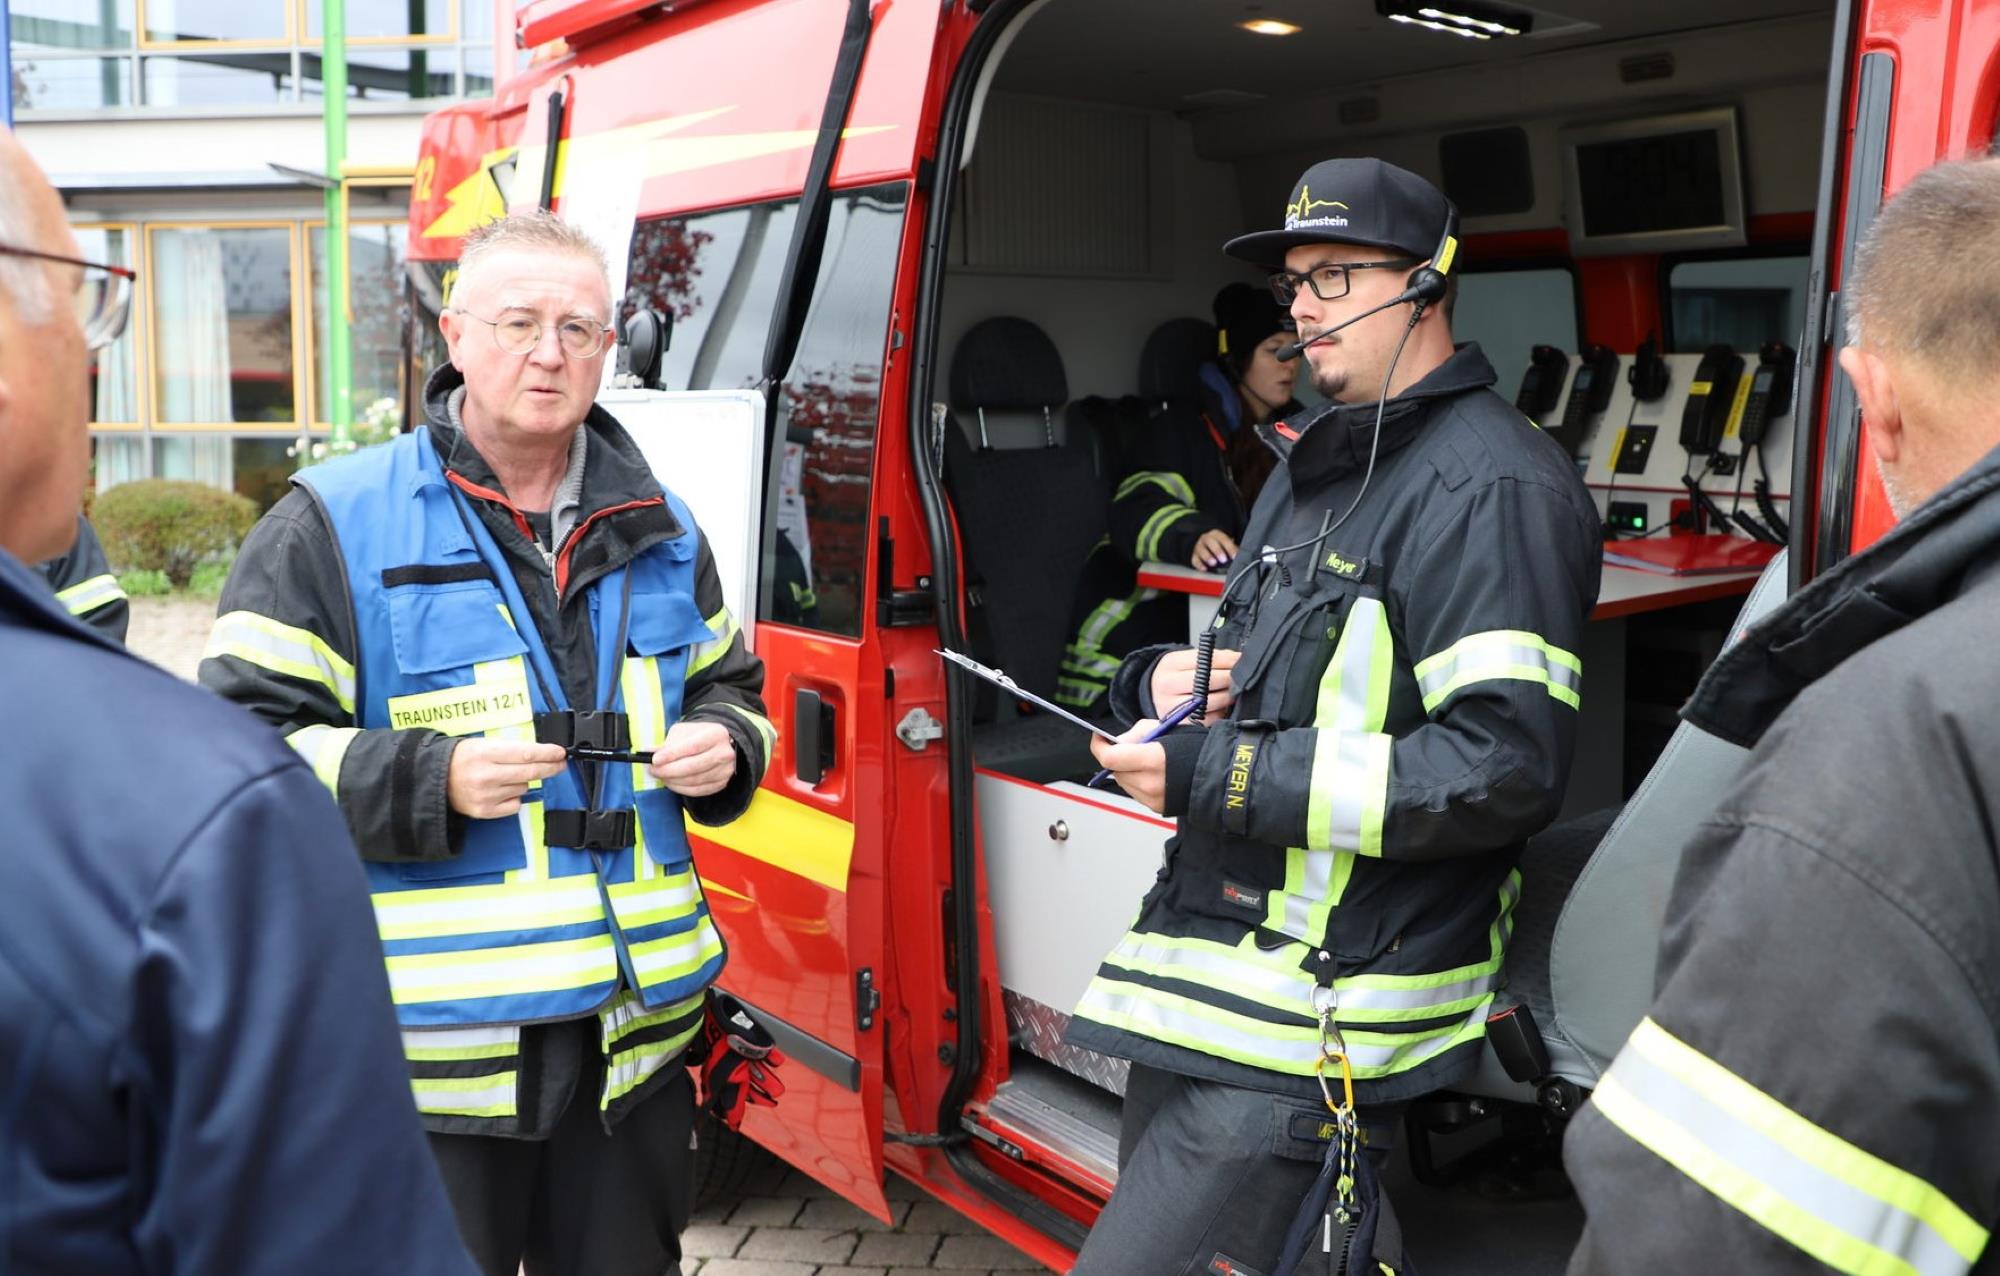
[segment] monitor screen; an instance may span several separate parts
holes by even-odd
[[[1725,224],[1724,185],[1718,134],[1712,129],[1706,129],[1582,144],[1576,148],[1576,165],[1585,236],[1623,235],[1713,227]]]

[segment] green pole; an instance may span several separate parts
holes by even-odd
[[[335,184],[325,192],[326,230],[325,260],[327,307],[326,331],[328,396],[331,428],[330,452],[341,453],[352,448],[352,363],[345,184],[342,175],[345,161],[347,74],[345,54],[344,0],[323,0],[322,78],[325,109],[326,174]]]

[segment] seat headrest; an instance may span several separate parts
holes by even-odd
[[[1052,340],[1035,324],[1020,317],[1002,316],[979,321],[960,338],[954,355],[951,373],[952,404],[962,409],[1024,411],[1058,408],[1068,400],[1066,376],[1061,357]]]
[[[1198,393],[1200,365],[1217,354],[1216,329],[1210,322],[1191,317],[1171,319],[1160,324],[1146,340],[1140,357],[1137,380],[1138,396],[1152,404],[1192,400]]]

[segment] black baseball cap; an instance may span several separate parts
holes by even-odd
[[[1299,245],[1321,243],[1352,243],[1397,250],[1422,262],[1437,249],[1451,207],[1443,194],[1429,182],[1404,169],[1374,158],[1337,158],[1316,163],[1299,178],[1284,209],[1281,228],[1244,234],[1225,243],[1225,253],[1270,271],[1282,269],[1285,252]]]

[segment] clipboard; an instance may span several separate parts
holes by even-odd
[[[1000,670],[986,666],[966,656],[945,649],[934,649],[936,654],[1005,691],[1010,695],[1026,701],[1110,742],[1119,743],[1119,737],[1097,724],[1092,723],[1069,710],[1019,686],[1013,679]]]

